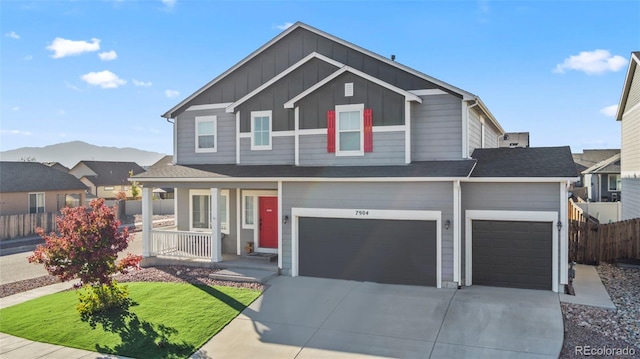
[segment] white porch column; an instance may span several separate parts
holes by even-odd
[[[143,243],[142,256],[146,258],[150,256],[150,239],[151,235],[150,231],[152,230],[153,226],[152,220],[153,216],[153,205],[152,198],[153,194],[151,186],[146,186],[142,188],[142,231]]]
[[[212,230],[211,243],[211,262],[222,262],[221,243],[221,230],[219,218],[218,214],[219,204],[221,200],[220,197],[220,192],[218,188],[211,188],[211,198],[210,205],[211,221],[210,221]]]

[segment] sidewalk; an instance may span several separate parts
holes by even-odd
[[[559,295],[561,302],[600,307],[615,310],[616,308],[604,286],[596,270],[596,267],[587,265],[577,264],[575,267],[575,277],[573,283],[573,285],[575,296],[561,293]]]

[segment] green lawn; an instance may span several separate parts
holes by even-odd
[[[21,304],[0,310],[0,331],[13,335],[37,341],[101,352],[139,358],[180,358],[189,356],[219,331],[260,295],[260,291],[219,286],[211,286],[171,283],[126,283],[130,292],[130,297],[134,304],[126,311],[98,318],[98,323],[93,329],[88,322],[82,322],[76,308],[78,301],[75,291],[62,292],[35,299]],[[164,344],[158,345],[161,340]]]

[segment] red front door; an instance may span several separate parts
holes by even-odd
[[[277,197],[259,197],[259,247],[264,248],[278,248],[278,218]]]

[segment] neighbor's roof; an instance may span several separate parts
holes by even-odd
[[[618,153],[582,171],[583,174],[596,173],[621,173],[621,168],[620,163],[621,155],[622,154]]]
[[[577,177],[577,172],[569,146],[563,147],[507,148],[476,149],[471,156],[477,160],[477,164],[472,173],[471,177],[536,177],[573,178]]]
[[[171,155],[166,155],[164,156],[148,168],[151,170],[173,163],[173,156]]]
[[[133,174],[136,175],[144,172],[144,169],[135,162],[102,161],[80,161],[92,170],[97,176],[86,176],[87,179],[96,186],[113,185],[127,184],[130,176],[130,171],[133,171]]]
[[[625,109],[632,83],[634,79],[634,75],[637,67],[640,62],[640,51],[636,51],[631,53],[631,58],[629,62],[628,70],[626,75],[620,100],[618,106],[616,116],[616,121],[621,121],[622,119],[624,109]],[[640,81],[640,79],[635,79],[635,81]]]
[[[210,165],[170,165],[143,173],[134,178],[147,180],[169,178],[213,178],[218,179],[227,178],[356,178],[431,177],[467,177],[476,162],[472,160],[458,160],[456,161],[433,161],[415,162],[409,165],[387,166],[323,166],[311,167],[287,165],[238,165],[232,164]]]
[[[0,164],[0,192],[35,192],[71,190],[80,191],[88,189],[80,180],[69,174],[40,163],[32,162],[10,162],[2,161]]]

